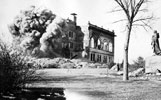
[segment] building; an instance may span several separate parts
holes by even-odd
[[[60,37],[59,46],[56,47],[60,48],[54,51],[59,52],[60,55],[64,57],[73,59],[74,58],[86,58],[84,59],[91,62],[108,63],[114,62],[114,42],[115,34],[113,30],[112,32],[103,28],[97,26],[90,23],[89,22],[87,26],[81,26],[81,27],[77,25],[77,18],[75,13],[70,14],[73,15],[73,20],[67,19],[66,23],[67,25],[67,27],[63,28],[63,31],[65,35],[64,37],[63,35],[61,39]],[[56,45],[55,43],[54,45]]]
[[[94,62],[105,63],[109,63],[114,62],[114,42],[115,34],[113,30],[112,32],[103,28],[97,26],[90,23],[88,23],[88,26],[86,26],[82,27],[82,31],[84,32],[84,47],[83,47],[85,52],[86,52],[87,55],[85,56],[89,61]]]
[[[81,27],[79,26],[77,26],[77,18],[75,13],[70,14],[73,15],[73,20],[67,19],[67,22],[66,22],[68,26],[68,29],[65,30],[66,34],[65,32],[66,36],[64,37],[62,37],[62,42],[61,40],[62,46],[62,50],[61,52],[63,53],[61,53],[63,57],[70,58],[81,58],[81,54],[83,49],[83,42],[84,34],[81,30]]]

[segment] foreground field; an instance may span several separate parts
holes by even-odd
[[[39,75],[40,77],[41,75],[41,79],[30,84],[29,86],[36,87],[49,87],[56,88],[58,87],[66,89],[64,91],[66,99],[67,100],[160,100],[161,96],[161,81],[157,80],[151,80],[144,78],[130,78],[130,80],[126,82],[122,81],[122,77],[120,76],[113,76],[105,74],[105,69],[95,69],[99,71],[94,72],[94,70],[86,69],[87,72],[83,74],[82,70],[79,71],[81,71],[78,75],[79,70],[75,70],[65,69],[60,72],[59,70],[55,70],[49,69],[51,70],[42,70],[38,71]],[[96,74],[92,74],[92,72],[94,73]],[[89,72],[91,73],[86,73]]]

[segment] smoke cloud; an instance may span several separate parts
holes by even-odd
[[[33,55],[40,57],[46,57],[50,56],[50,57],[58,56],[60,55],[53,50],[60,48],[60,44],[62,37],[66,37],[67,35],[66,29],[67,31],[72,26],[68,25],[67,20],[64,19],[52,13],[50,10],[46,9],[37,8],[34,6],[31,7],[31,8],[20,12],[20,15],[16,16],[13,23],[9,26],[9,29],[11,33],[16,40],[24,50],[29,52],[32,56]]]

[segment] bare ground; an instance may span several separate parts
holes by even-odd
[[[161,98],[161,81],[155,79],[151,79],[140,77],[135,78],[133,77],[128,81],[122,81],[122,76],[113,76],[101,73],[102,74],[86,74],[88,73],[81,74],[83,73],[78,74],[74,74],[71,72],[69,72],[73,74],[69,74],[64,73],[64,74],[60,72],[58,75],[58,72],[55,70],[45,70],[44,72],[40,71],[39,74],[41,77],[41,79],[33,82],[32,81],[31,86],[36,87],[58,87],[65,88],[65,94],[66,100],[160,100]]]

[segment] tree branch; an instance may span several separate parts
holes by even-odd
[[[144,30],[148,31],[145,26],[146,25],[138,24],[133,24],[133,26],[140,26],[144,28]]]
[[[140,0],[135,7],[134,16],[135,17],[139,11],[139,10],[141,6],[146,0]]]
[[[121,0],[115,0],[120,6],[122,8],[126,15],[128,19],[129,21],[130,19],[130,17],[128,8],[126,8]]]
[[[127,21],[127,19],[123,19],[113,22],[114,23],[122,22],[123,21]]]
[[[154,20],[153,17],[154,19],[153,14],[152,16],[145,18],[140,18],[133,21],[133,23],[140,21],[150,20]]]
[[[147,23],[142,20],[141,22],[147,27],[149,27],[151,29],[153,28],[149,25],[147,24],[149,23]]]
[[[110,13],[123,11],[123,9],[115,9],[117,10],[112,10],[106,13]]]
[[[111,13],[116,12],[123,11],[123,9],[120,9],[120,6],[116,6],[115,8],[107,12],[107,13]]]

